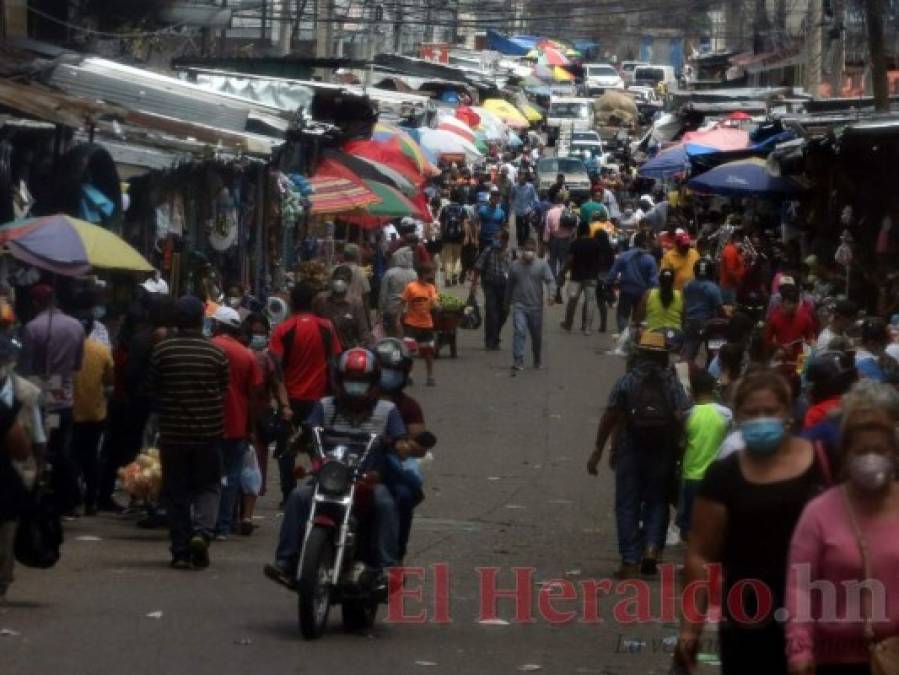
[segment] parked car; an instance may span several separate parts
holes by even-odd
[[[538,161],[536,165],[537,183],[538,189],[543,190],[550,188],[559,174],[563,174],[567,188],[571,197],[576,200],[583,199],[590,195],[591,185],[590,177],[586,165],[581,159],[573,157],[544,157]]]
[[[620,65],[620,74],[622,79],[627,86],[633,83],[633,74],[636,67],[639,66],[649,65],[648,63],[639,61],[623,61]]]
[[[600,95],[608,89],[624,88],[624,82],[621,76],[615,68],[615,67],[609,64],[588,64],[583,66],[585,88],[588,95]]]
[[[576,131],[585,131],[592,128],[594,121],[594,99],[571,97],[552,97],[546,117],[547,135],[549,145],[554,145],[561,135],[565,136]]]

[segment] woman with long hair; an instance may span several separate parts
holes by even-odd
[[[659,274],[659,286],[646,291],[635,313],[635,322],[638,326],[645,322],[647,330],[653,331],[673,329],[678,331],[682,330],[684,305],[681,291],[674,289],[675,273],[670,269],[664,269]]]

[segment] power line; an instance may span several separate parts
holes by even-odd
[[[171,34],[187,25],[184,23],[178,24],[154,31],[146,31],[126,33],[119,33],[96,30],[67,22],[33,7],[28,4],[27,11],[33,14],[51,22],[77,32],[105,37],[124,39],[125,38],[138,38],[151,37],[160,35]]]

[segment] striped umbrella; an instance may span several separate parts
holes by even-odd
[[[372,179],[393,186],[408,196],[413,197],[418,191],[417,187],[401,173],[376,161],[364,157],[329,149],[322,151],[323,160],[316,173],[318,174],[348,178],[352,180]]]
[[[119,236],[97,225],[63,214],[40,217],[14,221],[0,227],[0,246],[4,246],[14,258],[54,273],[70,276],[79,276],[94,268],[149,272],[153,270],[153,266],[136,250]]]
[[[321,215],[342,213],[374,205],[380,202],[381,198],[367,186],[359,182],[355,182],[350,179],[317,174],[311,177],[309,181],[314,191],[308,198],[311,204],[310,212],[314,215]]]
[[[383,122],[377,122],[372,133],[372,140],[383,142],[395,142],[401,150],[403,154],[411,160],[422,175],[429,176],[439,174],[435,167],[430,163],[417,142],[404,130],[398,126]]]
[[[475,133],[470,126],[461,120],[449,115],[444,115],[438,119],[437,129],[448,131],[456,134],[468,141],[474,143],[476,139]]]

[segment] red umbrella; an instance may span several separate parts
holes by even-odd
[[[467,106],[460,106],[455,109],[455,116],[459,119],[467,124],[470,128],[475,129],[480,125],[481,121],[480,115]]]
[[[311,213],[317,215],[341,213],[371,205],[380,202],[380,197],[366,186],[350,179],[341,177],[334,177],[316,174],[308,180],[315,191],[308,198],[311,204]]]
[[[341,150],[349,154],[365,158],[382,164],[398,172],[416,185],[422,184],[425,178],[411,159],[404,154],[400,145],[395,140],[384,142],[367,139],[348,141]]]
[[[731,121],[748,121],[752,120],[752,116],[742,111],[736,111],[731,113],[726,118]]]

